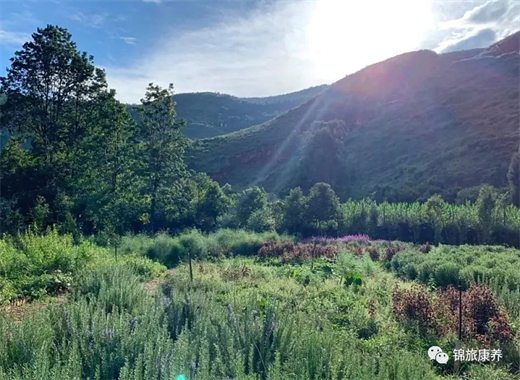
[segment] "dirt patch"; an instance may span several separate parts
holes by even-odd
[[[158,287],[162,285],[166,279],[168,277],[174,274],[174,269],[169,269],[163,274],[165,275],[161,277],[157,277],[149,281],[144,284],[144,288],[149,294],[153,294],[157,292]]]
[[[15,301],[8,305],[0,308],[0,313],[3,315],[8,316],[12,318],[18,323],[22,322],[23,317],[39,312],[43,311],[50,306],[55,305],[59,305],[65,302],[66,298],[66,293],[58,296],[46,298],[42,300],[30,301],[24,299]]]

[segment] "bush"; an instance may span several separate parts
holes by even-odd
[[[75,280],[75,276],[79,271],[96,267],[118,263],[130,267],[145,278],[160,274],[165,269],[162,265],[155,263],[141,256],[130,254],[115,256],[113,250],[97,246],[89,241],[85,241],[75,244],[71,235],[59,235],[57,230],[53,229],[42,235],[31,231],[11,237],[0,238],[0,301],[1,305],[17,299],[36,299],[47,294],[54,295],[67,292]]]
[[[257,253],[258,257],[263,259],[272,258],[279,258],[283,262],[303,262],[310,259],[325,258],[331,260],[335,258],[338,252],[337,246],[316,244],[307,244],[301,243],[295,244],[291,242],[277,242],[269,241],[260,247]]]
[[[402,289],[396,285],[392,294],[392,309],[395,319],[408,325],[417,326],[421,334],[434,333],[439,337],[443,337],[449,332],[455,333],[458,325],[457,318],[459,311],[459,292],[450,285],[446,290],[438,289],[436,296],[426,290],[424,286],[416,285],[408,289]],[[480,285],[472,283],[466,291],[462,292],[462,319],[464,339],[477,339],[480,343],[488,345],[493,341],[508,342],[512,339],[512,330],[508,322],[509,318],[503,306],[498,301],[487,285]]]
[[[462,285],[467,286],[471,280],[478,283],[488,283],[493,282],[494,288],[498,289],[504,287],[512,291],[520,290],[520,254],[517,249],[494,246],[449,246],[441,245],[433,248],[426,254],[410,249],[397,253],[391,263],[391,267],[399,276],[413,280],[416,278],[426,284],[433,280],[437,286],[445,287],[449,285],[457,285],[460,279]]]

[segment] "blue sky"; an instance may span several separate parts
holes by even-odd
[[[170,1],[166,0],[44,1],[3,0],[0,6],[0,75],[4,75],[10,58],[38,27],[55,24],[68,28],[80,49],[94,55],[96,65],[105,69],[110,86],[116,89],[120,100],[127,102],[139,102],[149,81],[164,85],[173,82],[177,92],[214,91],[240,96],[265,96],[289,92],[324,83],[331,83],[370,64],[410,50],[429,49],[442,52],[485,46],[514,32],[520,24],[520,3],[516,0],[481,1],[458,1],[397,0],[312,0],[286,1],[196,0]]]

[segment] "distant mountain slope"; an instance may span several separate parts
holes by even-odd
[[[241,130],[270,120],[292,109],[317,96],[330,86],[327,85],[319,85],[296,92],[266,97],[241,98],[225,94],[207,92],[195,93],[185,93],[173,95],[177,104],[176,109],[178,119],[183,119],[187,121],[187,125],[183,129],[183,134],[192,139],[209,138]],[[7,130],[0,128],[0,153],[8,140],[10,135]],[[139,118],[137,113],[129,103],[126,109],[135,120]]]
[[[221,183],[231,183],[236,188],[260,184],[270,191],[279,192],[296,185],[308,186],[314,182],[329,178],[345,197],[373,196],[381,199],[406,200],[423,198],[437,191],[450,199],[458,189],[489,183],[498,186],[506,186],[506,173],[512,156],[519,144],[519,63],[518,42],[520,34],[516,34],[488,48],[442,54],[429,51],[420,51],[404,54],[370,66],[335,83],[322,93],[299,107],[263,124],[223,136],[198,141],[188,154],[188,161],[195,170],[206,172]],[[336,120],[332,139],[328,139],[330,146],[317,146],[312,155],[304,148],[321,120],[329,122]],[[340,150],[331,155],[332,148]]]
[[[176,110],[179,118],[187,120],[187,125],[183,130],[184,134],[193,139],[212,137],[240,130],[266,121],[274,118],[289,110],[298,106],[321,93],[329,86],[321,85],[296,92],[282,95],[260,98],[239,98],[230,95],[206,92],[202,93],[190,93],[178,94],[173,97],[177,103]]]

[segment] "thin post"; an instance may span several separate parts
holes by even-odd
[[[458,317],[459,321],[458,326],[458,340],[456,341],[455,348],[457,350],[461,349],[462,343],[462,287],[460,283],[460,278],[458,282],[459,300],[459,313]],[[459,375],[460,369],[460,361],[455,361],[454,364],[454,372]]]
[[[459,319],[458,336],[458,340],[461,341],[462,341],[462,289],[460,283],[460,281],[458,285],[459,295]]]
[[[193,281],[193,274],[192,267],[191,254],[189,250],[188,251],[188,259],[189,267],[190,281]]]

